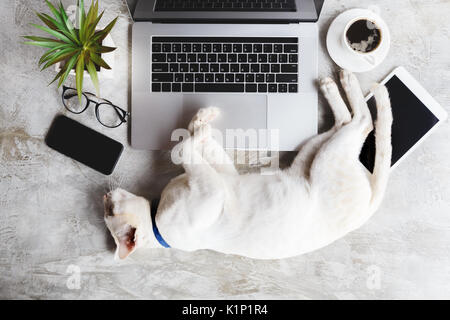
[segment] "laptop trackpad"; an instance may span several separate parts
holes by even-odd
[[[201,94],[149,93],[141,94],[136,92],[133,99],[142,103],[132,110],[133,122],[131,128],[131,143],[134,148],[154,150],[169,150],[178,142],[172,135],[175,129],[181,128],[186,129],[192,118],[200,108],[214,106],[219,108],[221,112],[219,117],[212,124],[213,128],[220,129],[224,138],[226,137],[226,129],[267,129],[267,95],[208,94]],[[223,139],[222,145],[230,147]],[[242,143],[238,143],[237,148],[241,148]]]
[[[219,129],[224,133],[226,129],[267,129],[267,95],[243,95],[221,94],[210,94],[192,95],[188,95],[183,95],[183,119],[187,120],[183,127],[186,127],[189,122],[198,110],[198,109],[213,106],[219,108],[221,112],[219,117],[212,123],[212,127]]]

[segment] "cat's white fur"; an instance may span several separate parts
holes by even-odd
[[[377,102],[376,141],[376,153],[374,173],[370,174],[359,161],[359,155],[364,141],[373,127],[371,116],[356,77],[351,72],[341,71],[340,79],[352,112],[347,107],[334,81],[328,77],[320,82],[321,90],[331,106],[335,119],[335,124],[330,130],[312,138],[304,144],[290,168],[278,171],[272,175],[249,174],[239,175],[231,160],[211,136],[210,122],[219,114],[216,108],[200,109],[188,127],[193,134],[179,145],[183,156],[185,173],[171,180],[162,193],[156,217],[156,224],[165,241],[174,248],[190,251],[201,249],[210,249],[224,253],[241,255],[261,259],[277,259],[298,255],[324,247],[359,227],[370,218],[379,206],[386,188],[390,168],[392,116],[387,88],[377,85],[373,90]],[[161,246],[153,234],[148,201],[119,188],[105,195],[105,221],[117,244],[116,257],[125,258],[137,248],[146,247],[156,248]]]

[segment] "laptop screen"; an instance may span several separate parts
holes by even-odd
[[[238,22],[257,23],[286,23],[313,22],[317,21],[323,4],[324,0],[127,0],[135,21],[144,21],[177,23],[178,22],[201,23],[234,23]],[[135,4],[134,12],[130,3]]]

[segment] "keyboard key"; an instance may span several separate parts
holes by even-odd
[[[237,55],[235,54],[228,54],[228,62],[231,63],[237,62]]]
[[[268,83],[275,82],[275,75],[273,74],[266,74],[266,82]]]
[[[193,82],[194,80],[194,75],[191,73],[186,73],[184,74],[185,78],[184,81],[187,82]]]
[[[173,74],[169,73],[152,73],[152,82],[173,82]]]
[[[256,77],[256,82],[262,82],[266,81],[264,79],[264,74],[257,74]]]
[[[225,54],[218,54],[218,62],[227,62],[227,55]]]
[[[166,62],[166,54],[153,54],[152,57],[152,62]]]
[[[182,91],[185,92],[192,92],[194,91],[194,87],[193,83],[183,83],[182,86]]]
[[[189,67],[187,63],[184,63],[180,64],[180,69],[179,67],[180,72],[183,72],[184,73],[189,71]]]
[[[247,61],[247,55],[245,54],[239,54],[238,57],[238,62],[241,63],[246,63]]]
[[[272,73],[276,73],[280,72],[280,65],[278,64],[271,64],[271,71]]]
[[[152,72],[168,72],[169,67],[168,64],[164,63],[163,64],[159,63],[155,63],[153,64],[152,65]]]
[[[182,48],[181,50],[181,44],[173,44],[172,47],[172,52],[181,52]]]
[[[266,53],[271,53],[272,51],[272,44],[264,44],[263,47],[263,52]]]
[[[188,54],[187,57],[187,61],[190,62],[196,62],[197,60],[196,54]]]
[[[255,80],[254,74],[246,74],[245,77],[245,81],[248,82],[254,82]]]
[[[229,64],[220,64],[220,72],[225,73],[229,72]]]
[[[220,67],[219,64],[210,64],[210,72],[216,73],[219,72]]]
[[[283,45],[281,44],[274,44],[273,48],[273,52],[278,53],[282,53],[283,51]]]
[[[174,77],[175,78],[175,82],[183,82],[183,74],[181,73],[176,73]]]
[[[258,84],[258,92],[262,92],[263,93],[267,92],[267,84]]]
[[[287,53],[297,53],[298,51],[298,45],[296,44],[285,44],[284,47],[284,52]]]
[[[153,43],[152,46],[152,52],[158,53],[156,52],[161,52],[162,48],[162,47],[160,43]]]
[[[199,84],[195,84],[195,91],[198,92],[244,92],[244,84],[237,84],[225,83],[221,84],[211,83],[203,83]]]
[[[268,92],[272,92],[271,93],[277,92],[277,84],[268,84]]]
[[[261,64],[261,67],[260,68],[262,73],[266,73],[270,72],[270,65],[268,64]]]
[[[212,45],[210,44],[203,44],[203,52],[209,53],[209,51],[210,53],[212,49]]]
[[[257,61],[257,55],[255,54],[249,54],[248,57],[248,62],[251,63],[256,63]]]
[[[169,44],[163,44],[162,47],[162,51],[165,52],[171,52],[171,45]]]
[[[240,73],[238,74],[236,74],[235,77],[235,82],[244,82],[244,74]]]
[[[176,64],[172,63],[169,68],[170,72],[178,72],[179,65],[175,63]]]
[[[233,52],[236,53],[241,53],[242,51],[242,44],[233,44]]]
[[[204,72],[203,73],[209,72],[209,64],[200,64],[200,72]]]
[[[185,43],[182,46],[182,51],[186,53],[192,52],[192,48],[191,44]]]
[[[189,72],[194,73],[199,72],[199,64],[195,63],[191,63],[189,66]]]
[[[198,74],[195,74],[194,78],[196,83],[199,82],[204,82],[204,75],[200,73],[196,73]]]
[[[205,74],[205,82],[214,82],[214,75],[212,73],[209,73]]]
[[[287,54],[280,54],[279,57],[279,62],[282,63],[287,63]]]
[[[289,91],[290,93],[294,93],[298,92],[298,85],[296,84],[289,84]]]
[[[258,54],[258,62],[261,63],[266,63],[268,58],[267,59],[267,54]]]
[[[276,77],[276,82],[287,82],[294,83],[298,81],[298,75],[296,74],[277,74]]]
[[[252,51],[252,44],[244,44],[243,47],[243,52],[247,53],[251,53]]]
[[[182,53],[178,53],[177,56],[177,62],[182,63],[182,62],[186,62],[187,61],[187,57],[186,54]]]
[[[296,64],[282,64],[281,67],[281,72],[284,73],[297,73],[298,71],[298,65]]]
[[[192,63],[190,64],[189,65],[189,72],[198,72],[199,70],[199,64],[197,63]]]
[[[257,53],[261,53],[262,51],[262,44],[254,44],[253,47],[253,52]]]
[[[172,54],[167,54],[167,62],[176,62],[177,58],[176,54],[174,54],[170,53]]]
[[[196,43],[192,45],[192,50],[193,52],[197,52],[198,53],[202,51],[201,44],[197,43]]]
[[[260,68],[259,66],[261,65],[257,64],[251,64],[250,71],[253,73],[258,73],[260,72]]]
[[[231,53],[232,51],[232,45],[227,43],[228,44],[223,44],[223,52],[227,53]]]
[[[278,58],[277,54],[270,54],[269,57],[268,61],[271,63],[276,63],[278,62]]]
[[[255,84],[246,84],[245,87],[245,91],[248,92],[257,92],[257,85]]]
[[[209,63],[212,63],[217,62],[217,54],[208,54],[208,58],[207,59]]]
[[[234,82],[234,74],[228,73],[225,75],[225,82]]]
[[[203,53],[202,54],[198,54],[197,57],[197,62],[201,62],[200,63],[208,61],[207,60],[207,55]]]
[[[161,83],[152,83],[152,92],[160,92],[161,90]]]
[[[172,92],[181,92],[181,83],[172,83]]]
[[[241,68],[240,69],[241,73],[248,73],[250,70],[250,65],[248,64],[241,64]]]
[[[286,93],[287,91],[287,84],[279,84],[278,87],[278,92],[282,93]]]
[[[298,61],[298,55],[296,54],[289,54],[289,62],[292,63],[297,63]]]
[[[171,90],[171,83],[163,83],[162,86],[162,91],[165,92],[170,92]]]
[[[216,53],[222,52],[222,44],[213,44],[213,49],[212,51]]]
[[[219,73],[217,73],[214,78],[215,82],[224,82],[224,75]]]
[[[239,72],[239,64],[231,64],[230,67],[230,72],[237,73]]]

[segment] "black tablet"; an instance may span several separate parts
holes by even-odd
[[[398,67],[381,83],[387,87],[390,96],[393,116],[392,135],[392,160],[391,165],[393,169],[428,136],[442,122],[447,118],[447,113],[431,96],[403,67]],[[369,171],[373,172],[375,153],[375,135],[373,130],[369,135],[362,149],[360,160]],[[375,99],[371,93],[367,98],[367,100],[373,119],[376,119],[376,110]]]

